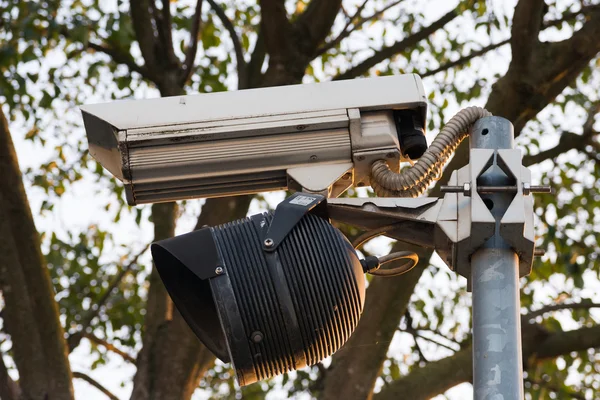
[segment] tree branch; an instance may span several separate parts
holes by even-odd
[[[524,381],[530,383],[531,385],[535,385],[546,388],[549,390],[558,394],[567,395],[571,399],[582,400],[586,400],[585,396],[581,394],[567,390],[564,388],[558,387],[553,385],[548,382],[544,381],[532,380],[525,377]]]
[[[354,399],[365,399],[370,397],[387,355],[388,347],[407,308],[414,289],[432,254],[429,250],[397,242],[391,252],[402,250],[417,251],[421,261],[414,269],[398,278],[374,279],[370,282],[362,315],[358,325],[351,337],[343,347],[334,354],[324,382],[325,386],[320,400]]]
[[[93,342],[106,348],[106,349],[119,355],[125,360],[133,364],[136,362],[135,358],[130,355],[122,350],[121,350],[114,345],[110,343],[105,340],[101,339],[94,335],[90,333],[84,332],[82,336]]]
[[[334,78],[334,80],[339,80],[355,78],[364,74],[371,68],[377,64],[402,52],[415,45],[435,32],[457,17],[459,14],[456,8],[443,16],[433,23],[408,37],[388,47],[384,47],[380,50],[376,51],[374,55],[343,73]]]
[[[185,52],[185,60],[182,67],[180,82],[183,87],[190,78],[192,74],[195,60],[197,54],[199,39],[199,35],[201,23],[201,17],[203,0],[197,0],[190,33],[190,41]]]
[[[261,82],[262,72],[262,67],[264,63],[266,52],[265,42],[261,29],[257,35],[256,43],[252,52],[250,60],[247,67],[248,83],[248,88],[256,87],[260,86]]]
[[[121,270],[112,281],[99,299],[94,302],[95,308],[90,308],[86,315],[82,317],[79,331],[69,336],[67,340],[70,353],[79,345],[81,338],[85,336],[86,329],[89,327],[92,321],[98,314],[106,302],[112,294],[114,289],[120,284],[123,279],[130,271],[133,266],[137,264],[139,257],[148,250],[149,244],[148,244],[141,251],[137,253],[129,263],[121,269]]]
[[[423,361],[423,362],[427,363],[428,361],[422,351],[419,344],[418,345],[417,337],[419,337],[418,333],[413,327],[413,321],[409,309],[406,309],[404,315],[406,327],[405,332],[409,333],[412,337],[415,344],[415,347],[419,356],[419,362]]]
[[[417,400],[430,398],[472,378],[472,347],[470,346],[444,359],[429,363],[423,367],[414,370],[409,374],[383,387],[380,393],[374,396],[375,400],[400,399],[405,393],[411,393],[411,399]],[[524,359],[533,360],[551,359],[575,351],[580,351],[600,346],[600,325],[589,328],[583,328],[573,331],[549,333],[541,330],[539,325],[524,325],[523,346],[523,353]]]
[[[88,42],[88,48],[89,48],[95,51],[103,53],[111,57],[112,61],[118,64],[123,64],[127,66],[131,71],[139,73],[143,77],[147,79],[151,79],[149,72],[146,67],[137,65],[134,60],[129,53],[124,53],[117,49],[100,44],[92,42]]]
[[[162,11],[159,35],[162,41],[162,47],[168,59],[169,65],[171,68],[179,66],[179,61],[175,54],[174,49],[172,35],[172,18],[170,8],[170,0],[162,0]]]
[[[7,368],[4,362],[3,356],[0,352],[0,399],[11,400],[19,400],[21,397],[21,391],[19,385],[9,376]]]
[[[532,155],[527,155],[523,157],[523,165],[528,166],[540,163],[549,159],[553,159],[566,152],[573,149],[579,149],[583,146],[584,148],[586,143],[582,143],[582,136],[571,132],[564,132],[561,136],[558,144],[554,147]]]
[[[324,41],[329,33],[342,4],[342,0],[311,0],[304,12],[298,18],[294,23],[294,28],[300,32],[300,45],[304,54],[308,56],[314,56],[316,50]]]
[[[119,400],[118,398],[107,389],[98,382],[92,378],[88,375],[81,372],[73,372],[73,376],[74,378],[78,378],[84,380],[88,383],[93,386],[107,396],[109,399],[114,400]]]
[[[97,43],[89,40],[87,44],[81,43],[89,49],[108,55],[112,60],[114,62],[118,64],[122,64],[128,67],[130,71],[136,72],[146,79],[152,79],[146,67],[137,65],[130,53],[126,53],[116,48],[106,44]],[[61,35],[68,39],[72,39],[71,31],[63,26],[60,30]]]
[[[150,2],[155,0],[137,0],[130,3],[131,20],[138,43],[147,68],[153,77],[158,77],[160,73],[157,63],[158,59],[155,46],[157,34],[153,26]]]
[[[547,313],[556,311],[569,309],[572,310],[587,309],[596,308],[600,308],[600,303],[580,302],[582,303],[567,303],[548,305],[538,310],[531,311],[523,316],[523,321],[530,321],[534,319]]]
[[[290,50],[292,26],[287,17],[284,3],[278,0],[260,0],[261,12],[261,31],[263,34],[266,50],[269,55],[269,64],[274,66],[276,70],[284,68],[285,60],[287,55]]]
[[[29,295],[27,291],[27,284],[16,250],[16,244],[13,237],[10,224],[11,215],[6,213],[5,194],[0,190],[0,286],[5,304],[2,314],[4,329],[12,338],[12,346],[13,358],[19,372],[21,384],[26,398],[40,398],[46,394],[47,380],[42,346]]]
[[[232,40],[236,57],[238,80],[238,89],[248,88],[247,66],[244,57],[243,48],[240,40],[231,21],[227,16],[222,8],[213,0],[207,0],[228,32]]]
[[[438,73],[455,67],[461,65],[463,65],[475,58],[483,55],[504,45],[509,43],[511,39],[507,39],[497,43],[491,44],[480,49],[472,52],[454,61],[451,61],[442,65],[435,69],[423,72],[420,75],[422,78],[434,75]]]
[[[23,363],[30,364],[33,379],[38,376],[42,381],[38,383],[30,383],[36,387],[46,385],[45,391],[49,396],[59,398],[71,398],[73,393],[71,376],[63,328],[60,322],[58,307],[54,297],[54,290],[42,251],[39,234],[34,223],[17,158],[6,118],[0,108],[0,170],[2,174],[0,181],[0,190],[2,203],[0,221],[3,232],[0,246],[11,246],[1,250],[2,256],[10,258],[0,260],[0,268],[5,269],[6,282],[16,283],[2,288],[5,295],[18,294],[18,298],[13,299],[13,312],[17,314],[22,306],[27,302],[29,315],[16,315],[15,319],[20,325],[12,327],[11,336],[15,345],[23,347]]]
[[[405,0],[397,0],[389,4],[380,10],[367,17],[360,18],[354,24],[354,22],[360,15],[360,14],[369,0],[366,0],[357,10],[355,14],[349,20],[338,36],[332,40],[326,43],[316,51],[316,56],[320,56],[331,49],[339,45],[340,42],[362,27],[367,22],[374,20],[380,16],[386,11],[394,7]],[[353,29],[348,29],[351,25]]]
[[[538,38],[541,27],[546,6],[543,0],[520,0],[515,8],[511,33],[512,62],[510,63],[515,65],[512,67],[522,72],[530,66],[530,60],[534,52],[534,48],[539,42]]]
[[[144,332],[142,340],[142,348],[137,357],[136,363],[137,371],[134,377],[134,384],[131,399],[149,399],[150,390],[156,378],[155,373],[163,363],[157,349],[159,349],[157,344],[160,328],[169,322],[172,318],[173,304],[154,265],[150,274],[144,327]],[[177,204],[172,203],[158,203],[152,205],[152,215],[154,226],[154,242],[174,236],[177,212]]]
[[[420,74],[422,78],[434,75],[438,73],[466,63],[475,58],[483,55],[502,46],[511,42],[510,38],[501,41],[497,43],[491,44],[473,52],[454,61],[449,62],[433,70],[427,71]],[[598,6],[590,6],[584,7],[579,11],[565,14],[559,19],[547,21],[543,23],[543,27],[546,28],[557,26],[566,21],[572,20],[578,16],[589,12],[599,8]]]
[[[437,340],[423,335],[417,332],[416,335],[418,337],[430,342],[454,352],[458,351],[458,350],[441,342]]]
[[[600,101],[597,101],[590,106],[586,120],[583,125],[583,133],[580,135],[570,132],[563,132],[558,143],[555,147],[548,149],[532,155],[527,155],[523,157],[523,165],[528,166],[543,162],[548,159],[553,159],[566,152],[573,149],[576,149],[587,154],[586,147],[594,144],[594,140],[600,133],[594,130],[593,127],[595,121],[595,117],[600,111]]]

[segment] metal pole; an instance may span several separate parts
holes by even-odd
[[[499,234],[499,221],[514,197],[515,193],[503,192],[480,194],[496,220],[496,233],[484,246],[471,256],[471,272],[473,315],[473,378],[474,400],[519,400],[524,398],[523,388],[519,285],[519,263],[517,254],[504,242]],[[470,148],[503,149],[511,149],[514,145],[514,133],[512,124],[506,119],[498,117],[481,118],[474,126],[470,139]],[[515,185],[495,164],[479,178],[478,185],[493,186]]]

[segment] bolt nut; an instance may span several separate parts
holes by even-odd
[[[268,238],[264,240],[264,246],[268,248],[270,248],[274,246],[274,241],[270,238]]]
[[[224,273],[224,269],[223,268],[219,266],[219,268],[218,266],[215,270],[215,273],[218,275],[220,275]]]
[[[261,342],[264,338],[264,335],[259,331],[254,331],[250,336],[251,341],[257,344]]]
[[[470,196],[471,194],[471,184],[469,183],[464,183],[463,188],[463,195],[466,196]]]

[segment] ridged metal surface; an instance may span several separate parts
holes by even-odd
[[[131,190],[131,186],[127,186],[126,190],[131,192],[137,202],[139,203],[172,201],[182,199],[205,198],[228,195],[252,193],[257,193],[270,190],[283,189],[287,187],[287,178],[285,172],[281,171],[280,173],[257,174],[252,178],[247,178],[243,175],[239,175],[234,177],[223,177],[204,179],[177,180],[166,182],[155,182],[151,183],[135,184]]]
[[[340,232],[323,219],[309,214],[293,229],[276,251],[278,255],[299,327],[301,343],[291,343],[275,287],[276,283],[271,275],[262,247],[262,239],[259,230],[250,219],[240,220],[214,228],[214,236],[223,253],[227,276],[230,278],[248,340],[248,345],[254,357],[254,371],[259,381],[300,367],[293,356],[295,349],[303,349],[307,365],[312,365],[332,354],[346,342],[357,325],[364,302],[364,278],[358,259],[350,245]],[[258,330],[265,338],[259,343],[254,343],[249,337]],[[265,219],[269,225],[273,215],[265,214]],[[237,370],[238,376],[245,372]]]
[[[359,279],[365,280],[356,264],[358,260],[350,248],[345,238],[325,220],[312,215],[306,215],[281,245],[279,251],[298,318],[308,365],[314,365],[337,350],[347,341],[357,324],[362,310],[364,298],[364,287],[358,283]]]
[[[129,165],[135,175],[136,167],[162,166],[166,164],[200,164],[213,160],[234,159],[242,157],[249,158],[255,157],[268,158],[283,155],[293,155],[299,152],[310,151],[314,154],[324,149],[332,148],[336,149],[342,146],[350,146],[350,138],[347,128],[326,131],[299,133],[293,133],[281,135],[275,135],[253,138],[245,138],[241,140],[218,140],[210,142],[203,142],[176,144],[172,144],[168,147],[150,146],[130,149]]]
[[[214,229],[216,239],[223,252],[226,271],[231,281],[243,323],[254,360],[255,371],[259,380],[287,372],[293,369],[293,364],[291,346],[287,339],[283,319],[278,307],[278,303],[272,281],[264,255],[258,233],[249,219],[245,219],[226,224]],[[259,343],[254,343],[250,338],[253,332],[260,332],[264,335],[265,339]],[[239,375],[244,371],[237,371]]]

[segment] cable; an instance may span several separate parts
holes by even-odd
[[[472,126],[477,120],[484,117],[491,116],[491,112],[479,107],[469,107],[457,113],[442,129],[428,149],[413,166],[403,169],[399,174],[390,170],[386,162],[382,160],[375,161],[371,168],[371,185],[377,195],[381,197],[417,197],[422,194],[433,181],[441,175],[443,166],[462,140],[467,137]]]
[[[379,257],[373,256],[369,256],[361,261],[364,272],[376,276],[383,276],[388,277],[401,275],[409,271],[415,267],[419,260],[418,254],[410,251],[401,251],[388,254],[388,255]],[[377,236],[382,235],[392,230],[397,229],[403,224],[400,222],[368,231],[360,235],[353,241],[352,245],[356,249],[369,240]],[[383,270],[379,269],[381,265],[401,259],[407,259],[407,262],[395,268]]]
[[[395,252],[388,255],[379,257],[373,256],[369,256],[362,260],[361,263],[363,267],[363,271],[372,275],[377,276],[389,277],[401,275],[413,269],[417,264],[419,260],[418,256],[416,253],[408,251],[401,251],[399,252]],[[399,266],[391,269],[380,269],[381,265],[394,261],[400,260],[404,259],[408,260]]]
[[[401,265],[397,267],[389,269],[378,269],[369,272],[371,275],[388,277],[401,275],[413,269],[417,265],[419,258],[417,254],[413,252],[407,251],[397,252],[391,253],[385,256],[379,257],[380,264],[382,265],[389,262],[404,259],[408,260]]]

